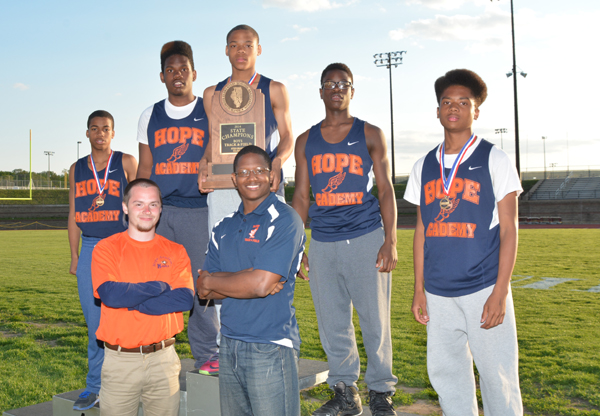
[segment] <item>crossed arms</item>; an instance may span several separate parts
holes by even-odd
[[[151,280],[135,283],[127,281],[126,273],[135,273],[135,269],[124,273],[120,266],[120,250],[116,247],[105,245],[101,243],[94,249],[92,264],[92,279],[96,297],[100,298],[104,305],[111,308],[126,308],[150,315],[162,315],[175,312],[189,311],[192,307],[194,295],[190,261],[183,248],[173,255],[174,259],[168,274],[163,274],[168,282],[163,280]],[[135,261],[139,259],[131,259]]]
[[[199,276],[196,284],[199,297],[203,299],[222,299],[228,297],[242,299],[260,298],[278,293],[283,287],[284,281],[280,281],[282,276],[268,271],[257,269],[247,269],[236,272],[217,272],[212,274],[205,270],[199,270]]]

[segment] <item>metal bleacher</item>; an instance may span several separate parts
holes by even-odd
[[[600,177],[594,177],[574,178],[569,175],[565,178],[555,179],[546,179],[535,191],[529,198],[529,200],[584,199],[600,199]]]

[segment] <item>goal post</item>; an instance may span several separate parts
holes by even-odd
[[[33,181],[32,180],[32,131],[30,128],[29,147],[29,168],[30,166],[29,173],[29,197],[27,198],[0,198],[0,200],[19,200],[30,201],[33,199],[32,196]]]

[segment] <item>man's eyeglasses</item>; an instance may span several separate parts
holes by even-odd
[[[268,173],[272,170],[268,168],[258,167],[257,168],[248,170],[246,169],[239,170],[238,172],[235,172],[235,175],[239,177],[249,177],[252,172],[255,176],[259,176],[268,174]]]
[[[331,81],[324,81],[321,88],[330,90],[336,88],[336,86],[340,89],[344,90],[352,87],[352,83],[348,81],[341,81],[337,82]]]

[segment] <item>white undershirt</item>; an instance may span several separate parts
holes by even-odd
[[[188,117],[195,108],[198,98],[197,96],[192,102],[184,106],[174,106],[167,98],[165,101],[165,109],[167,116],[172,119],[179,120]],[[147,132],[154,105],[152,105],[145,110],[141,115],[138,124],[137,142],[148,145],[149,141],[148,142]]]

